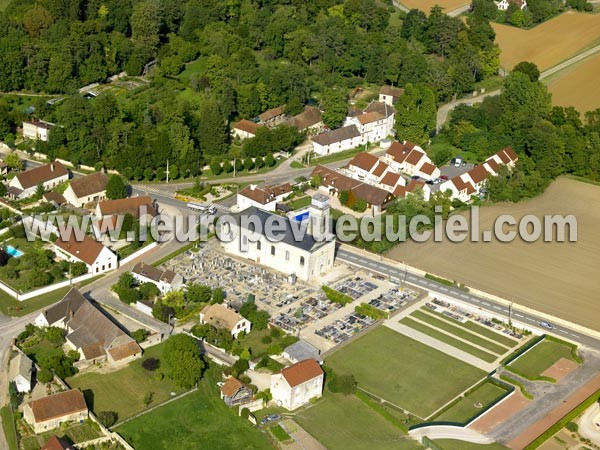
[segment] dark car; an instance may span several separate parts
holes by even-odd
[[[263,425],[272,422],[280,420],[282,418],[280,415],[276,414],[270,414],[262,418],[260,423]]]

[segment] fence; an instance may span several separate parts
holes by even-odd
[[[423,445],[425,447],[432,450],[444,450],[436,444],[429,438],[427,436],[423,436],[421,439],[421,442]]]
[[[155,248],[159,244],[156,242],[152,242],[154,243],[149,244],[146,246],[128,256],[120,261],[119,265],[122,266],[141,256],[146,253]]]

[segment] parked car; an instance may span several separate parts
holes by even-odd
[[[445,181],[447,181],[449,179],[447,175],[441,175],[440,178],[441,179]]]
[[[268,423],[280,420],[282,418],[280,415],[276,414],[270,414],[262,418],[260,424],[264,425]]]
[[[553,326],[549,323],[545,321],[542,321],[538,324],[540,324],[540,326],[549,330],[552,330],[553,328]]]
[[[463,162],[461,157],[459,156],[455,158],[454,166],[456,167],[460,167],[462,163]]]

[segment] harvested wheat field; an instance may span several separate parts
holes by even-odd
[[[511,69],[518,63],[522,61],[530,61],[536,63],[542,72],[577,54],[596,43],[600,42],[600,14],[589,14],[574,12],[566,12],[529,30],[520,29],[512,26],[497,24],[492,24],[496,32],[496,41],[499,45],[501,50],[501,63],[504,68]]]
[[[388,256],[399,261],[405,260],[414,267],[460,282],[538,310],[600,331],[600,303],[597,298],[600,287],[600,187],[560,177],[542,195],[529,201],[515,204],[501,204],[480,209],[480,231],[493,230],[493,222],[500,214],[511,214],[517,221],[526,214],[533,214],[540,217],[546,214],[573,214],[577,218],[578,238],[577,243],[546,243],[542,242],[526,243],[518,239],[510,243],[492,242],[471,242],[453,243],[448,241],[420,243],[410,242],[398,245],[389,252]]]
[[[598,75],[600,72],[600,54],[596,54],[573,67],[566,69],[547,83],[549,90],[552,94],[553,104],[559,106],[573,106],[582,113],[600,108],[600,86],[598,83]]]
[[[431,8],[437,5],[441,6],[446,13],[450,12],[471,2],[468,0],[401,0],[398,2],[410,9],[418,9],[425,12],[429,14]]]

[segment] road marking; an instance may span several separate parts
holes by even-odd
[[[460,297],[468,299],[470,297],[464,294],[460,294]],[[474,302],[479,303],[479,300],[475,299],[473,299]]]
[[[481,303],[485,306],[491,306],[489,303],[481,301],[483,302]]]
[[[516,313],[514,313],[514,316],[522,318],[525,317],[523,315]]]

